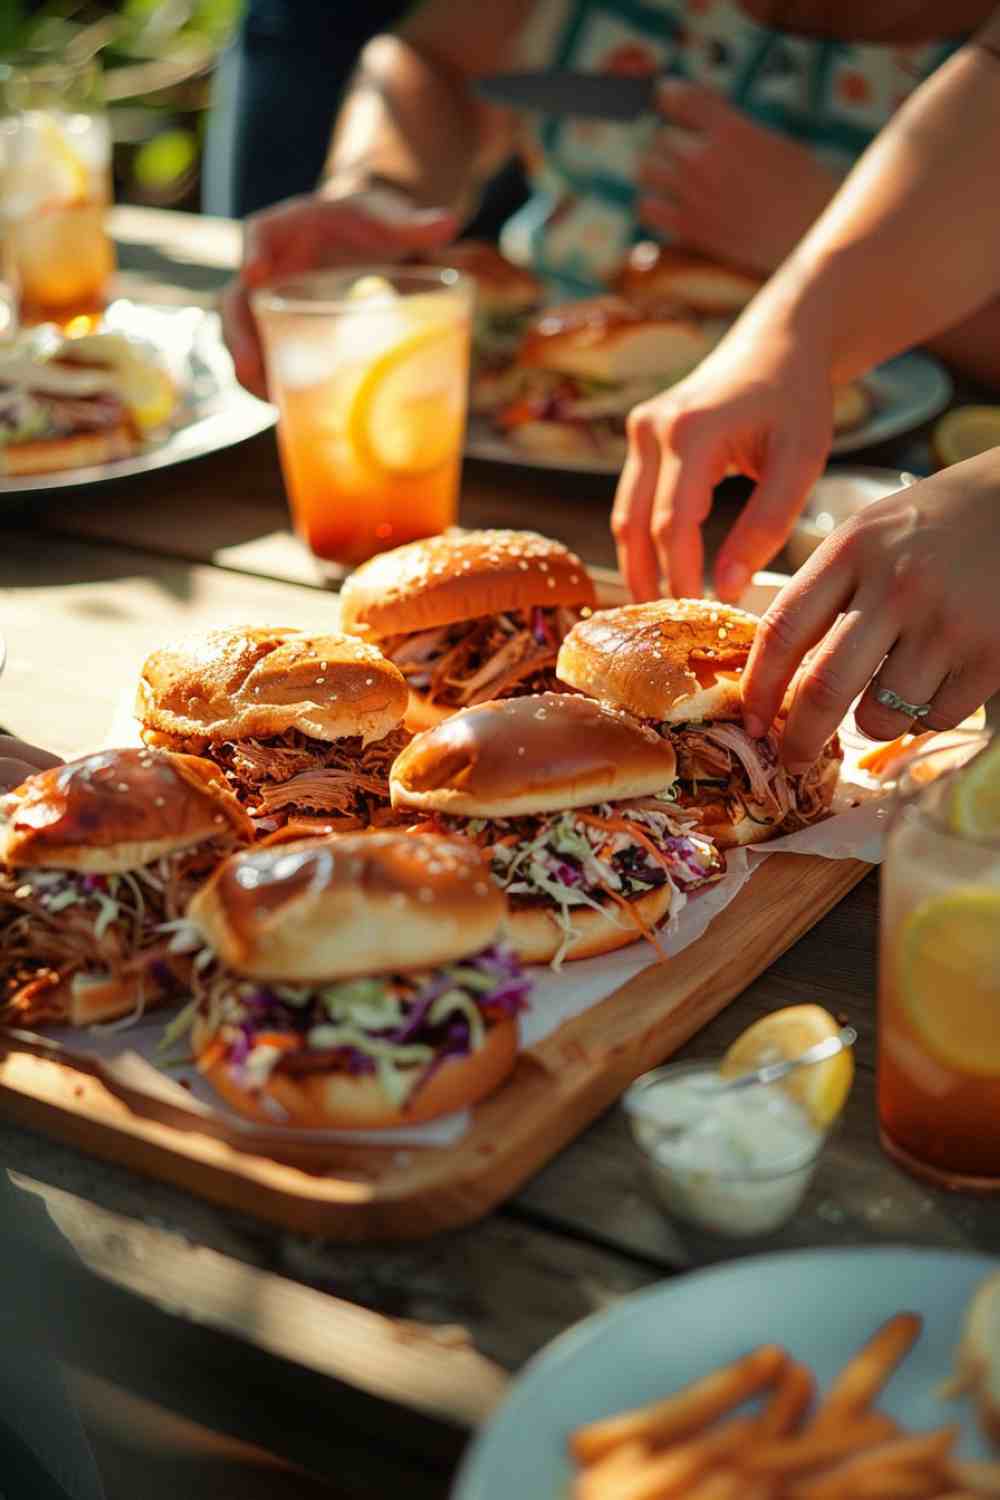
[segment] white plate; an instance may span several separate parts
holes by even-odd
[[[160,353],[181,389],[181,407],[173,428],[134,455],[99,465],[30,476],[0,476],[0,497],[81,486],[142,474],[224,449],[270,428],[276,421],[276,409],[245,391],[236,380],[231,361],[223,343],[218,315],[201,309],[165,307],[122,301],[110,304],[102,326],[147,339]]]
[[[792,1252],[745,1259],[672,1280],[626,1298],[568,1331],[528,1364],[498,1411],[472,1444],[461,1468],[451,1500],[558,1500],[567,1495],[571,1469],[566,1458],[566,1436],[579,1425],[657,1399],[764,1343],[777,1342],[815,1371],[821,1390],[882,1321],[902,1310],[918,1311],[926,1319],[921,1339],[889,1383],[879,1405],[911,1429],[927,1430],[956,1420],[962,1422],[961,1453],[966,1458],[990,1457],[967,1402],[941,1402],[935,1392],[949,1374],[965,1308],[977,1285],[1000,1261],[983,1255],[897,1247]]]
[[[851,453],[909,432],[937,415],[947,407],[953,394],[953,385],[947,372],[937,359],[921,352],[910,352],[880,366],[864,379],[864,383],[875,397],[875,410],[865,423],[836,437],[831,448],[831,456]],[[526,454],[494,432],[483,417],[472,417],[465,449],[469,457],[510,464],[519,467],[538,467],[576,472],[617,475],[620,465],[600,457],[573,461]]]

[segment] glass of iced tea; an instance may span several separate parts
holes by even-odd
[[[916,756],[900,774],[881,878],[878,1050],[878,1104],[882,1145],[902,1166],[940,1186],[966,1191],[1000,1191],[1000,835],[992,818],[978,815],[1000,791],[980,755],[994,761],[1000,746],[981,733],[955,734],[945,746]]]
[[[75,318],[96,317],[102,309],[116,262],[105,221],[111,200],[111,142],[107,117],[101,103],[101,72],[95,60],[72,61],[45,54],[28,54],[0,63],[0,199],[2,203],[5,276],[16,290],[21,323],[54,321],[64,326]]]
[[[305,274],[255,293],[254,308],[263,344],[270,394],[279,410],[278,441],[292,515],[299,535],[329,572],[337,574],[381,551],[445,530],[455,521],[465,424],[473,292],[469,280],[448,269],[383,268]]]

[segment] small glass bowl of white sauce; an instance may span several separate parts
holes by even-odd
[[[786,552],[793,570],[800,568],[818,546],[841,525],[859,511],[874,502],[907,487],[915,481],[914,475],[885,468],[836,466],[829,469],[814,486],[786,543]]]
[[[622,1101],[656,1197],[671,1218],[732,1241],[771,1234],[795,1214],[809,1186],[829,1132],[816,1125],[793,1095],[779,1083],[716,1093],[720,1080],[717,1062],[699,1061],[667,1065],[641,1076],[627,1090]]]

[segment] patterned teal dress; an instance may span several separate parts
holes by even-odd
[[[896,47],[812,41],[769,30],[746,16],[732,0],[539,0],[514,59],[517,67],[563,66],[589,71],[669,74],[710,85],[756,120],[804,144],[835,171],[846,172],[904,98],[960,44],[960,38],[929,45]],[[601,282],[620,261],[626,248],[642,235],[633,215],[635,166],[658,124],[652,117],[630,124],[539,117],[524,127],[522,144],[531,183],[531,198],[505,227],[502,244],[515,259],[530,262],[566,292],[586,292]]]

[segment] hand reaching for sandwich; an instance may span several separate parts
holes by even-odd
[[[0,734],[0,794],[19,785],[28,777],[39,771],[63,764],[62,759],[38,747],[26,743],[9,735]]]
[[[717,258],[766,273],[773,272],[823,210],[838,186],[838,180],[808,149],[755,122],[712,89],[680,79],[668,79],[662,84],[657,107],[667,123],[656,134],[639,168],[639,218],[654,231]]]
[[[829,537],[775,600],[758,630],[744,677],[743,700],[746,729],[754,736],[773,720],[786,688],[807,651],[816,647],[797,685],[783,738],[782,755],[791,768],[811,761],[861,693],[856,723],[872,739],[888,740],[914,727],[910,716],[877,700],[875,692],[886,688],[910,705],[930,705],[918,727],[935,731],[957,725],[1000,689],[1000,453],[997,448],[868,506]]]

